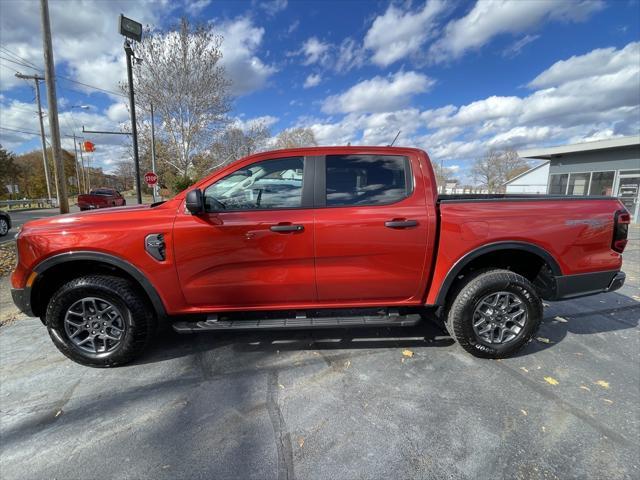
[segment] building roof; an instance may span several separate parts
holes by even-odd
[[[609,139],[574,144],[518,151],[518,155],[523,158],[549,159],[553,157],[573,153],[593,151],[598,150],[613,149],[632,146],[640,146],[640,135],[632,135],[634,136],[621,137]]]
[[[503,183],[503,185],[507,185],[520,178],[544,166],[550,163],[548,162],[550,161],[545,161],[533,167],[518,175]],[[536,158],[534,157],[529,157],[532,158]]]

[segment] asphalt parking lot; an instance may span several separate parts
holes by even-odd
[[[164,335],[137,364],[110,370],[89,369],[74,364],[56,351],[38,319],[20,318],[0,328],[0,476],[4,479],[154,478],[276,479],[499,478],[534,479],[601,478],[640,478],[640,335],[640,229],[635,227],[625,255],[626,285],[618,292],[548,305],[539,335],[518,357],[497,362],[472,358],[430,323],[412,329],[344,330],[284,333],[232,333],[190,336]]]

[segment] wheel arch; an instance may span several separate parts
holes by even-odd
[[[535,244],[516,241],[507,241],[494,243],[480,247],[469,252],[456,261],[447,274],[442,282],[435,300],[435,305],[444,306],[459,276],[464,274],[477,265],[481,265],[491,259],[495,259],[497,255],[504,254],[511,252],[516,263],[525,259],[537,259],[538,264],[534,265],[535,269],[539,264],[540,270],[534,275],[524,275],[537,286],[544,298],[547,289],[552,288],[550,284],[555,281],[554,277],[563,275],[561,269],[553,255],[543,248]],[[508,262],[504,261],[495,264],[495,268],[505,268]],[[522,273],[515,269],[517,273]]]
[[[30,295],[31,310],[35,316],[43,317],[49,297],[64,283],[85,274],[104,273],[128,278],[146,299],[155,312],[159,320],[166,317],[166,310],[160,296],[154,286],[138,268],[129,262],[116,256],[101,252],[87,251],[78,251],[58,254],[48,258],[37,265],[33,270],[38,274],[31,288]],[[50,282],[44,281],[51,278],[55,280]]]

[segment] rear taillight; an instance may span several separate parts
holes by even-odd
[[[611,248],[618,253],[622,253],[627,245],[628,227],[631,219],[629,213],[625,210],[619,210],[615,212],[614,221],[614,225],[613,238]]]

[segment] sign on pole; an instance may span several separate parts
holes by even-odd
[[[144,176],[144,180],[147,185],[151,187],[155,186],[156,185],[158,181],[158,175],[152,172],[147,172]]]

